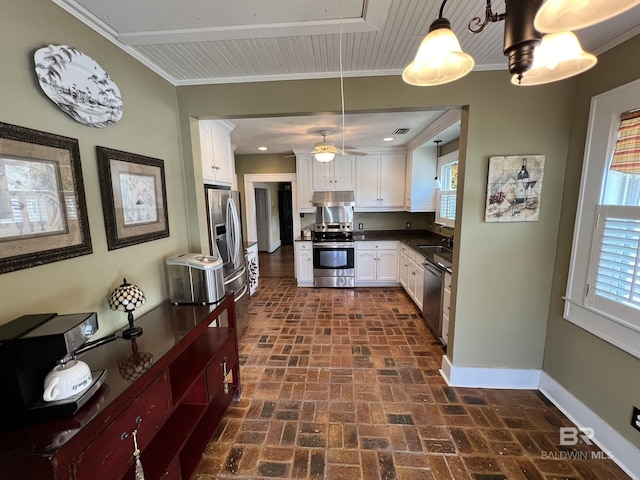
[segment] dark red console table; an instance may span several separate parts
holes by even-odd
[[[128,434],[138,427],[138,441],[146,480],[166,479],[185,480],[190,478],[231,400],[240,398],[240,381],[233,295],[229,295],[219,306],[172,306],[167,302],[136,320],[136,325],[143,327],[143,334],[133,341],[120,338],[89,351],[79,357],[95,371],[107,369],[108,375],[106,381],[87,403],[73,416],[44,422],[9,431],[0,432],[0,479],[7,480],[28,478],[37,480],[134,479],[133,439]]]

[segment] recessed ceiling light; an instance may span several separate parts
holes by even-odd
[[[385,142],[389,142],[394,140],[394,138],[392,137],[387,137],[383,138],[384,143]]]
[[[259,149],[257,150],[262,151],[266,151],[269,149],[265,146],[261,146],[257,148]]]

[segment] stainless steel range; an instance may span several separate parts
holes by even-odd
[[[318,287],[351,288],[355,286],[355,250],[353,240],[353,212],[355,203],[353,191],[328,191],[326,192],[314,192],[313,199],[313,204],[316,208],[316,223],[314,228],[313,247],[314,286]]]

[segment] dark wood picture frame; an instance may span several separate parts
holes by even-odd
[[[103,147],[96,146],[102,202],[108,247],[109,251],[167,237],[169,237],[169,228],[164,164],[162,160]]]
[[[78,141],[72,138],[0,122],[0,274],[67,259],[92,253],[92,249]]]

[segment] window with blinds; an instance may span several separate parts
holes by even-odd
[[[640,208],[625,206],[601,206],[599,210],[592,253],[587,303],[598,310],[606,312],[623,321],[636,321],[640,307]]]
[[[592,98],[584,161],[564,307],[564,318],[640,359],[640,108],[640,79]]]
[[[436,223],[447,225],[453,227],[455,223],[458,174],[458,151],[455,151],[439,158],[440,169],[440,181],[442,186],[438,193],[436,213]]]

